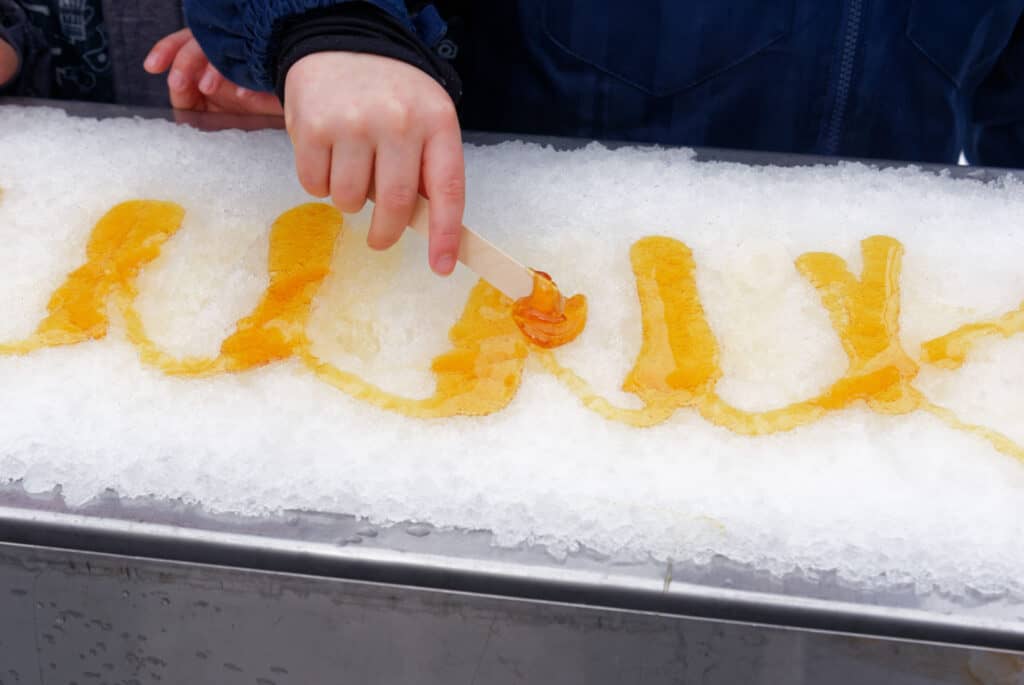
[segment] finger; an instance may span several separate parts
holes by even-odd
[[[280,102],[274,94],[254,91],[236,85],[223,76],[212,65],[207,68],[199,82],[199,91],[205,96],[207,109],[211,111],[219,111],[241,114],[282,115],[282,108]],[[212,73],[212,86],[209,79]]]
[[[203,99],[202,95],[194,85],[190,86],[186,84],[183,86],[177,83],[173,83],[169,80],[169,90],[171,105],[174,109],[189,110],[200,109],[203,103]]]
[[[388,141],[377,147],[374,170],[375,204],[367,244],[374,249],[388,249],[398,240],[409,223],[418,194],[422,149],[421,144],[397,141]]]
[[[171,34],[158,41],[151,49],[144,62],[144,68],[148,73],[155,74],[162,73],[168,69],[182,46],[193,38],[190,30],[185,28]]]
[[[429,264],[438,275],[448,275],[454,269],[458,254],[465,200],[465,169],[460,130],[457,125],[441,130],[427,140],[423,153],[423,187],[430,201],[429,218]]]
[[[175,108],[189,109],[194,108],[203,100],[198,88],[198,79],[208,64],[208,60],[196,41],[190,40],[180,49],[175,57],[168,76],[168,83],[172,104]]]
[[[203,103],[203,99],[202,95],[195,86],[181,85],[176,82],[172,84],[169,79],[169,90],[171,105],[174,109],[189,110],[200,109]]]
[[[189,39],[178,51],[173,60],[169,77],[174,80],[176,73],[184,78],[184,82],[191,85],[197,85],[200,77],[209,65],[209,61],[199,45],[194,39]]]
[[[238,86],[235,91],[235,98],[239,103],[241,108],[248,113],[271,115],[279,116],[283,115],[282,103],[274,93],[253,91],[244,87]]]
[[[333,145],[330,179],[331,198],[336,207],[343,212],[352,213],[360,211],[366,202],[374,166],[374,150],[368,141],[357,140],[355,141],[338,141]]]
[[[207,64],[198,82],[198,90],[205,95],[210,96],[217,92],[225,83],[225,79],[215,67],[211,64]]]
[[[318,198],[328,197],[330,190],[331,164],[331,147],[310,142],[305,142],[301,139],[296,139],[294,145],[297,176],[303,188],[310,194]]]

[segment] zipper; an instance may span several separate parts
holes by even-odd
[[[845,22],[840,62],[835,90],[833,109],[825,132],[822,152],[827,155],[837,154],[842,136],[845,113],[847,108],[860,35],[865,0],[850,0]]]

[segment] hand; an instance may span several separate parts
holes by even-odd
[[[19,68],[19,57],[15,49],[8,43],[0,38],[0,86],[6,85],[9,81],[13,79]]]
[[[190,30],[186,28],[171,34],[156,43],[145,60],[144,67],[151,74],[163,73],[169,69],[168,86],[172,106],[177,109],[242,114],[282,114],[280,103],[273,94],[256,92],[237,86],[226,79],[211,65]]]
[[[321,52],[304,57],[291,67],[286,77],[285,122],[294,146],[298,178],[305,189],[316,197],[330,196],[340,210],[351,213],[361,210],[373,187],[376,200],[367,242],[373,249],[385,249],[396,243],[407,226],[419,191],[430,200],[429,264],[436,273],[447,276],[453,269],[457,258],[465,196],[464,163],[460,128],[454,104],[444,89],[426,73],[404,62],[374,55],[344,52]]]

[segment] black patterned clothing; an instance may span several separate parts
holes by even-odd
[[[20,57],[21,67],[15,79],[0,89],[0,94],[143,105],[166,106],[168,99],[166,85],[162,77],[152,77],[141,68],[144,57],[155,42],[183,25],[180,0],[155,1],[147,0],[0,0],[0,37],[12,45]]]

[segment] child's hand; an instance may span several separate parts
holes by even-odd
[[[363,206],[373,187],[376,201],[367,243],[375,250],[393,246],[407,226],[419,191],[430,199],[430,268],[444,276],[455,268],[465,199],[465,179],[461,134],[455,107],[447,92],[428,74],[404,62],[374,55],[343,52],[321,52],[304,57],[291,67],[286,78],[285,121],[294,146],[298,176],[304,188],[315,197],[330,196],[340,210],[354,213]]]
[[[19,68],[19,58],[17,53],[13,47],[4,40],[0,39],[0,86],[6,85],[9,81],[13,79]]]
[[[189,29],[182,29],[165,37],[156,43],[145,60],[144,67],[150,74],[159,74],[170,69],[168,80],[169,92],[172,106],[177,109],[245,114],[269,114],[280,115],[282,111],[280,104],[275,96],[269,93],[260,93],[236,86],[227,80],[211,65]]]

